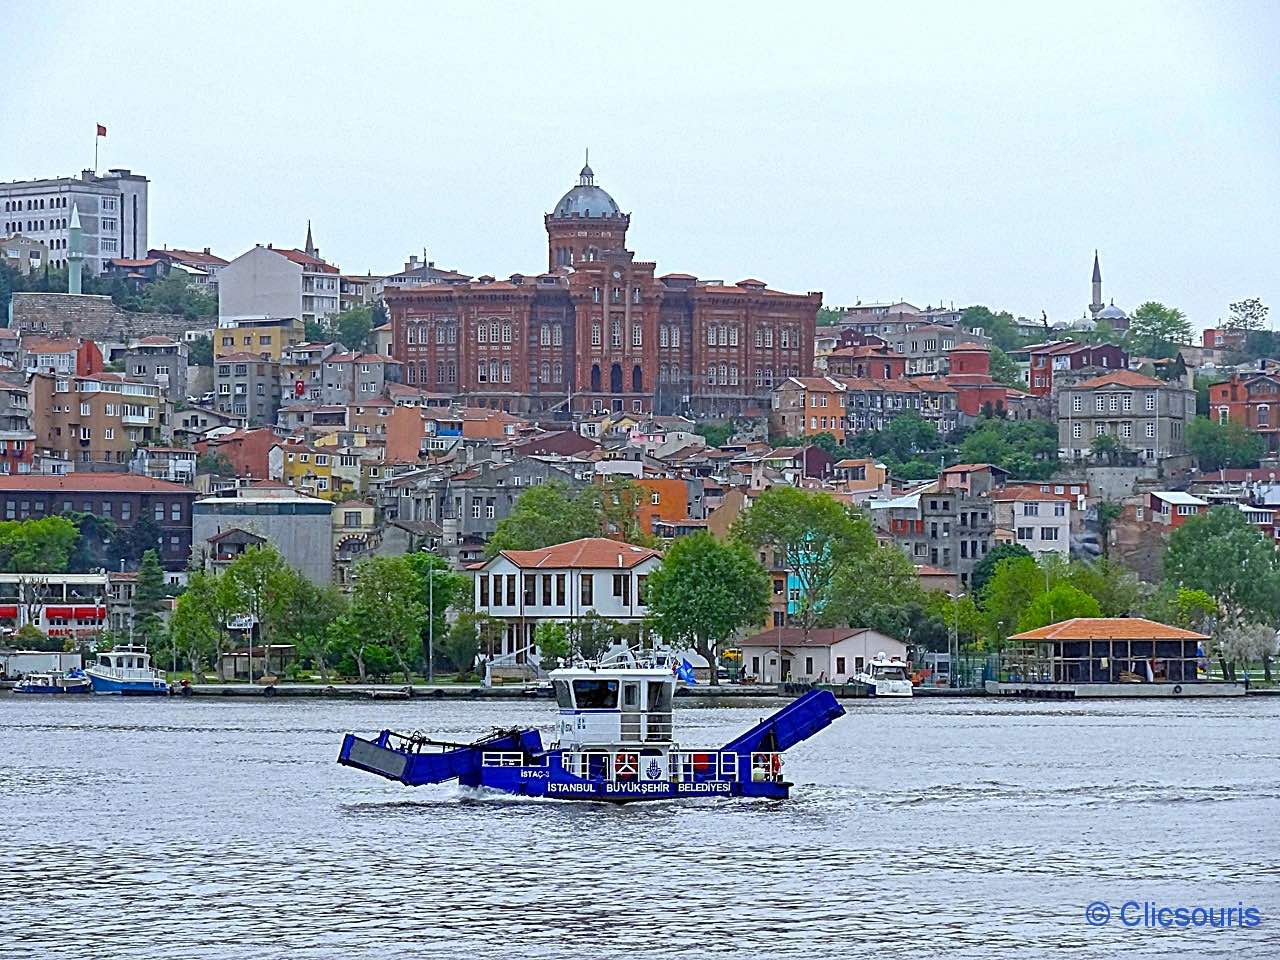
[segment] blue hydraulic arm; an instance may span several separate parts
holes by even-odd
[[[829,690],[811,690],[790,703],[725,746],[723,751],[744,754],[759,752],[782,752],[816,734],[846,713]]]
[[[443,782],[454,779],[471,786],[478,785],[483,754],[490,751],[519,751],[531,756],[542,753],[541,737],[536,729],[497,731],[471,744],[445,743],[415,736],[407,736],[384,729],[375,740],[367,740],[352,734],[345,735],[337,763],[366,771],[411,786]]]

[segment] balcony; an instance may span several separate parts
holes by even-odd
[[[121,418],[122,422],[126,425],[147,426],[151,424],[151,418],[145,413],[143,414],[123,414]]]

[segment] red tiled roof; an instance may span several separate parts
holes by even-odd
[[[1151,388],[1156,388],[1169,385],[1165,382],[1136,372],[1125,370],[1118,370],[1113,372],[1101,375],[1075,384],[1075,388],[1095,388],[1107,386],[1121,386]]]
[[[156,258],[136,259],[116,258],[109,261],[112,265],[126,268],[145,267],[152,266],[159,262]]]
[[[138,493],[195,495],[190,487],[138,475],[122,473],[72,473],[64,476],[28,475],[0,475],[0,491],[40,493]]]
[[[999,501],[1062,501],[1067,502],[1074,501],[1077,495],[1072,494],[1065,487],[1062,493],[1054,493],[1051,486],[1049,491],[1040,490],[1040,485],[1034,484],[1010,485],[1001,490],[994,491],[991,495],[992,500]]]
[[[175,260],[190,264],[214,265],[221,266],[226,265],[228,261],[216,255],[202,251],[194,251],[175,248],[168,248],[160,250],[148,250],[148,256],[160,259]]]
[[[1188,630],[1141,618],[1075,618],[1014,635],[1010,640],[1046,640],[1069,641],[1094,640],[1209,639],[1204,635]]]
[[[338,268],[308,254],[303,251],[296,249],[277,248],[271,247],[272,251],[300,265],[318,272],[338,274]]]
[[[659,558],[661,554],[654,550],[604,538],[585,538],[537,550],[523,551],[503,551],[499,554],[522,568],[566,568],[629,569],[651,558]]]
[[[22,349],[28,353],[63,353],[75,351],[79,348],[80,342],[77,338],[62,338],[37,336],[23,336],[21,340]]]

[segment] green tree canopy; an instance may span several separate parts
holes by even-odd
[[[1047,591],[1042,592],[1031,601],[1019,617],[1017,630],[1025,631],[1074,618],[1093,618],[1102,616],[1098,602],[1086,593],[1068,582],[1059,582]]]
[[[195,366],[213,366],[213,360],[214,356],[212,340],[209,336],[201,335],[191,342],[188,349],[188,364]]]
[[[1146,301],[1135,309],[1129,319],[1129,326],[1124,336],[1124,344],[1127,350],[1138,356],[1159,359],[1172,357],[1176,355],[1180,346],[1190,342],[1192,335],[1191,323],[1181,310],[1153,301]]]
[[[1180,586],[1205,592],[1213,598],[1223,621],[1236,624],[1252,621],[1276,622],[1280,615],[1280,555],[1257,528],[1249,523],[1237,508],[1225,505],[1212,508],[1206,514],[1190,518],[1171,535],[1164,559],[1165,576]]]
[[[142,292],[140,308],[146,312],[180,314],[189,320],[216,316],[218,309],[217,298],[199,285],[192,282],[187,275],[176,269],[170,272],[168,276],[147,285]]]
[[[1016,325],[1016,319],[1007,311],[994,312],[985,306],[977,305],[965,308],[961,315],[960,323],[967,330],[980,330],[993,341],[995,345],[1004,351],[1014,350],[1024,345],[1024,338]]]
[[[991,463],[1009,471],[1016,479],[1039,480],[1050,479],[1057,467],[1058,438],[1056,425],[1046,421],[1032,420],[1011,422],[997,417],[981,417],[961,443],[958,454],[960,461],[967,463]]]
[[[486,556],[493,556],[503,550],[530,550],[600,534],[600,524],[593,497],[587,498],[574,494],[564,483],[552,482],[531,487],[519,496],[508,516],[499,521],[486,547]]]
[[[423,657],[428,656],[428,640],[432,634],[437,645],[437,658],[444,651],[438,646],[448,634],[447,611],[470,611],[473,606],[473,580],[471,576],[454,571],[443,557],[425,551],[406,555],[404,559],[420,582],[420,599],[427,614],[424,620],[424,631],[421,639]],[[431,628],[431,635],[426,629],[429,624]]]
[[[1187,426],[1186,435],[1188,449],[1197,458],[1200,470],[1211,471],[1226,467],[1243,468],[1255,466],[1266,453],[1266,444],[1262,437],[1235,421],[1220,423],[1205,417],[1197,417]]]
[[[906,640],[888,628],[897,624],[894,616],[896,609],[912,604],[923,607],[925,596],[912,562],[895,544],[877,545],[867,552],[852,555],[837,570],[829,602],[823,611],[823,622],[871,627]]]
[[[155,550],[148,550],[143,554],[131,606],[134,632],[149,646],[159,639],[161,628],[160,614],[163,609],[165,596],[165,581],[163,569]]]
[[[79,536],[79,527],[71,519],[58,516],[51,516],[38,519],[0,521],[0,569],[9,573],[62,573],[66,571]]]
[[[1007,386],[1022,389],[1026,386],[1019,368],[1004,350],[993,343],[989,349],[990,363],[990,375],[997,382]]]
[[[981,596],[987,584],[1001,561],[1008,559],[1031,558],[1032,554],[1026,547],[1020,544],[1011,542],[998,544],[993,548],[975,565],[970,577],[970,589],[975,596]]]
[[[800,599],[795,618],[806,634],[818,623],[830,599],[836,573],[843,564],[873,551],[877,545],[870,524],[863,514],[851,511],[826,493],[785,486],[771,488],[762,493],[734,525],[734,536],[754,548],[771,550],[775,562],[789,571],[799,581]]]
[[[370,337],[373,327],[373,311],[371,306],[356,306],[343,311],[331,319],[330,326],[340,341],[351,350],[358,351],[367,349],[370,343]]]
[[[1270,308],[1259,299],[1255,297],[1246,299],[1229,304],[1229,315],[1223,326],[1230,330],[1257,331],[1265,327]]]
[[[427,607],[422,595],[422,579],[406,557],[372,557],[355,564],[355,577],[345,629],[361,680],[365,679],[368,668],[367,655],[372,647],[379,646],[387,648],[404,673],[408,682],[412,663],[420,659],[422,631],[427,619]]]
[[[670,548],[659,567],[648,579],[646,599],[653,625],[669,644],[694,646],[710,663],[712,685],[718,683],[718,648],[738,630],[762,624],[769,609],[770,579],[746,544],[739,542],[721,542],[704,531],[677,539]]]
[[[733,425],[729,422],[708,421],[697,424],[693,431],[704,438],[708,447],[720,447],[729,441],[733,434]]]

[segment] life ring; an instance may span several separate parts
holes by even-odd
[[[1176,684],[1173,688],[1173,694],[1177,695],[1182,693],[1182,687],[1180,684]]]
[[[620,753],[615,755],[614,766],[614,773],[615,779],[634,779],[638,774],[638,759],[636,754]]]

